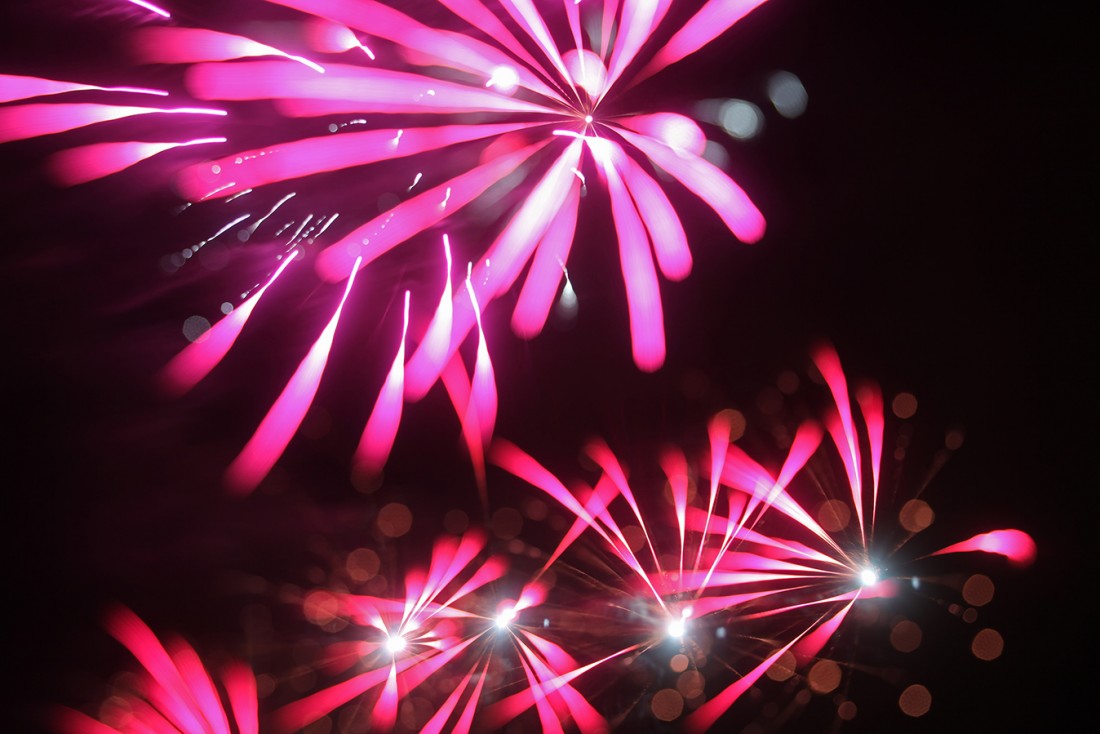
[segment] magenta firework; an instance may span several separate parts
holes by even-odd
[[[568,487],[523,450],[499,438],[491,460],[543,492],[573,517],[574,525],[551,557],[557,559],[586,532],[611,560],[601,566],[618,569],[618,576],[600,584],[606,602],[622,612],[615,624],[588,627],[603,640],[624,639],[622,653],[654,649],[674,671],[691,673],[689,682],[649,692],[653,717],[681,721],[688,731],[704,731],[730,715],[738,701],[766,674],[780,681],[799,675],[815,693],[833,692],[841,671],[831,657],[837,653],[837,638],[858,606],[937,588],[961,611],[961,601],[982,605],[992,596],[992,583],[985,575],[973,574],[966,584],[945,582],[941,571],[923,571],[922,560],[954,553],[985,553],[1022,567],[1032,564],[1037,550],[1031,537],[1017,529],[997,529],[918,553],[907,552],[907,544],[932,523],[929,505],[913,496],[885,516],[880,505],[885,421],[881,394],[875,385],[861,385],[852,397],[835,351],[826,345],[814,353],[814,364],[832,399],[822,418],[805,421],[791,433],[785,457],[770,470],[734,442],[732,413],[719,413],[709,427],[709,452],[694,464],[677,449],[666,450],[661,459],[661,492],[645,491],[628,480],[628,473],[603,441],[591,442],[585,453],[599,471],[596,483],[574,482]],[[908,620],[896,624],[891,640],[901,650],[920,637],[920,626]],[[975,656],[999,655],[1000,634],[990,628],[975,638]],[[919,716],[931,694],[917,683],[901,703],[904,712]],[[732,677],[709,662],[717,656],[740,674]],[[854,717],[855,704],[841,700],[838,717]],[[971,623],[977,616],[972,607],[965,616]],[[753,643],[735,640],[733,629]],[[739,649],[744,659],[732,661]]]
[[[417,238],[437,239],[471,213],[492,223],[463,245],[470,287],[451,290],[450,253],[432,255],[443,300],[431,315],[417,296],[407,307],[397,357],[375,404],[354,463],[363,471],[376,472],[389,455],[404,401],[419,399],[442,377],[453,400],[479,478],[482,474],[481,446],[494,429],[495,387],[483,336],[470,371],[459,352],[484,308],[519,285],[511,320],[514,332],[528,339],[541,332],[557,299],[575,300],[567,268],[586,194],[595,179],[606,192],[626,295],[634,361],[642,370],[654,371],[665,362],[665,329],[658,276],[683,280],[693,267],[685,229],[659,178],[705,201],[735,237],[751,244],[764,235],[764,217],[738,184],[702,155],[707,141],[700,125],[681,113],[658,109],[623,109],[621,95],[714,40],[764,1],[706,2],[691,13],[666,0],[558,2],[452,0],[391,6],[375,1],[270,0],[188,21],[157,4],[133,3],[146,21],[129,35],[132,55],[143,65],[179,70],[181,91],[95,85],[22,76],[0,76],[0,101],[19,102],[0,109],[0,142],[49,135],[126,117],[164,114],[250,119],[263,113],[264,145],[244,148],[228,133],[179,140],[99,142],[60,150],[49,163],[58,181],[71,185],[101,178],[174,148],[200,146],[228,151],[182,166],[173,177],[180,196],[207,211],[234,203],[243,213],[224,217],[206,238],[173,257],[182,267],[214,240],[236,237],[272,243],[275,260],[268,277],[244,291],[232,310],[169,365],[162,376],[168,390],[181,394],[206,376],[233,346],[261,299],[274,297],[291,264],[309,260],[322,280],[344,286],[329,319],[259,427],[226,474],[228,486],[250,492],[268,473],[300,425],[317,392],[356,273]],[[404,196],[389,201],[380,215],[363,217],[361,206],[283,216],[328,174],[351,172],[361,181],[382,165],[405,180]],[[110,100],[66,103],[41,98],[95,91]],[[168,107],[166,97],[187,96],[186,104]],[[405,333],[416,344],[405,364]]]

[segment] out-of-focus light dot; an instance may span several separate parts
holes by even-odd
[[[644,547],[646,540],[644,531],[640,526],[634,525],[629,525],[622,528],[622,533],[628,547],[631,551],[636,553]]]
[[[995,587],[992,581],[989,577],[982,574],[975,574],[968,578],[963,587],[962,592],[963,597],[966,602],[976,607],[980,607],[986,605],[993,599]]]
[[[356,581],[363,582],[368,581],[376,575],[380,567],[380,558],[375,551],[365,548],[360,548],[351,552],[348,557],[345,566],[349,576]]]
[[[550,624],[550,622],[548,618],[544,618],[542,624],[543,628],[549,628]]]
[[[794,675],[796,668],[796,659],[793,653],[788,650],[781,655],[766,671],[766,675],[771,679],[777,681],[783,681],[787,680]]]
[[[377,205],[379,213],[385,213],[400,203],[399,197],[395,194],[391,192],[387,192],[380,195],[377,201]]]
[[[976,621],[978,616],[977,610],[971,607],[965,610],[962,616],[964,621],[968,623],[972,623]]]
[[[817,513],[817,520],[820,526],[827,532],[839,532],[848,526],[851,518],[851,512],[846,503],[835,499],[824,501],[819,507]]]
[[[772,103],[780,114],[790,119],[797,118],[805,112],[808,102],[808,93],[798,77],[793,73],[785,71],[779,71],[772,74],[767,81],[767,94]]]
[[[687,656],[681,653],[678,653],[670,659],[669,665],[671,670],[678,673],[685,671],[688,667],[689,661]]]
[[[330,123],[328,126],[328,131],[331,133],[335,133],[339,129],[337,125],[334,123]]]
[[[194,315],[185,319],[182,329],[183,334],[189,342],[194,342],[206,333],[210,329],[211,325],[209,321],[202,316]]]
[[[915,623],[908,620],[903,620],[894,625],[890,634],[890,641],[893,647],[898,651],[907,653],[915,650],[920,646],[922,639],[922,629]]]
[[[867,587],[875,585],[879,580],[877,571],[872,568],[864,568],[859,575],[860,582],[863,586]]]
[[[430,719],[434,712],[432,705],[428,700],[422,697],[412,697],[404,700],[401,704],[399,718],[402,725],[409,731],[420,731]],[[346,730],[360,730],[359,726],[353,725],[354,728]]]
[[[725,421],[730,426],[730,440],[735,441],[739,439],[744,435],[746,427],[746,421],[745,417],[740,411],[733,409],[724,409],[715,417]]]
[[[376,522],[381,533],[387,537],[396,538],[405,535],[411,528],[413,516],[409,508],[402,504],[395,502],[386,505],[379,511]]]
[[[760,108],[748,101],[737,99],[729,99],[722,106],[720,112],[719,123],[722,127],[731,137],[741,140],[751,139],[760,133],[763,129],[764,119]]]
[[[778,389],[786,395],[791,395],[795,393],[799,387],[800,381],[797,373],[792,370],[784,370],[777,378],[776,385]]]
[[[322,590],[315,590],[306,595],[303,605],[303,612],[307,620],[316,625],[324,625],[334,619],[339,610],[339,602],[333,594]]]
[[[841,720],[850,721],[857,715],[857,707],[855,703],[851,701],[842,701],[837,708],[837,715]]]
[[[469,524],[469,520],[468,516],[464,511],[457,509],[452,509],[445,514],[444,519],[444,527],[447,532],[458,535],[464,532],[467,528]]]
[[[919,577],[913,577],[910,582],[913,589],[915,590],[919,590],[921,583]]]
[[[797,704],[801,706],[806,706],[812,698],[810,691],[806,689],[802,689],[795,695],[794,699]]]
[[[705,682],[704,676],[697,670],[687,670],[678,677],[676,687],[677,691],[686,699],[696,698],[703,693]]]
[[[234,308],[233,304],[229,302],[222,302],[220,309],[223,315],[228,315],[233,312]]]
[[[663,689],[654,694],[651,704],[651,709],[655,717],[662,721],[672,721],[679,717],[683,711],[684,707],[684,701],[682,695],[674,689]]]
[[[810,689],[814,692],[820,694],[830,693],[839,686],[841,679],[841,671],[837,663],[830,660],[819,660],[810,670],[808,676]]]
[[[211,167],[211,172],[214,174],[220,174],[221,170],[221,166],[217,164],[213,164]]]
[[[725,639],[727,632],[725,626],[719,627],[716,631],[716,637],[720,639]]]
[[[996,659],[1003,653],[1004,645],[1004,639],[1000,633],[990,628],[986,628],[978,632],[973,639],[971,646],[972,653],[978,658],[982,660],[989,661]]]
[[[703,158],[715,166],[721,169],[728,169],[730,162],[729,154],[726,149],[720,144],[714,141],[707,140],[704,145],[701,154]]]
[[[521,533],[523,522],[523,518],[520,512],[514,508],[506,507],[499,509],[493,513],[490,523],[490,527],[495,536],[503,540],[510,540],[517,537]]]
[[[185,261],[190,259],[194,253],[190,248],[183,250],[180,254]]]
[[[906,392],[901,392],[896,395],[893,400],[891,406],[893,412],[896,417],[903,419],[911,418],[917,412],[917,399],[913,394]]]
[[[902,712],[911,717],[919,717],[924,715],[930,710],[932,698],[928,689],[924,686],[920,684],[912,684],[903,691],[899,697],[899,706]]]
[[[963,444],[965,437],[964,431],[960,429],[952,429],[945,435],[945,446],[949,451],[954,451],[960,448]]]
[[[548,514],[549,510],[547,503],[539,499],[529,499],[524,505],[524,511],[528,519],[539,521],[545,520]]]
[[[269,674],[258,674],[256,678],[257,697],[261,699],[268,697],[274,692],[277,684],[275,677]]]
[[[899,512],[899,521],[903,528],[912,533],[923,531],[933,523],[935,515],[930,506],[922,500],[913,499],[906,502]]]

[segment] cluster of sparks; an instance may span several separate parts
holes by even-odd
[[[852,620],[849,612],[868,600],[896,598],[920,579],[900,573],[903,543],[883,547],[875,539],[891,530],[878,510],[886,419],[879,390],[862,385],[852,397],[835,351],[822,346],[813,359],[833,401],[822,420],[800,424],[777,471],[766,469],[735,443],[729,413],[719,413],[708,426],[709,450],[696,462],[676,448],[662,453],[663,490],[632,485],[626,468],[603,441],[593,441],[585,451],[599,471],[597,481],[564,483],[523,450],[500,438],[491,447],[488,460],[548,496],[566,517],[556,548],[543,554],[539,568],[518,583],[507,556],[491,552],[486,533],[474,529],[436,541],[426,571],[407,572],[400,597],[352,593],[343,586],[314,588],[301,601],[306,618],[324,630],[335,619],[341,632],[319,655],[316,668],[334,681],[271,712],[264,721],[270,732],[293,732],[343,709],[353,712],[339,721],[350,731],[405,729],[463,732],[500,729],[520,718],[543,731],[606,732],[624,721],[625,712],[601,709],[586,682],[616,665],[618,671],[644,658],[682,658],[677,669],[696,674],[692,699],[654,713],[664,721],[678,720],[686,731],[705,731],[736,712],[736,703],[771,669],[780,664],[805,671]],[[833,502],[843,502],[856,522],[853,533],[826,529],[816,518],[804,494],[808,462],[823,455],[842,464],[844,480],[828,490]],[[1031,538],[1017,529],[995,529],[908,560],[960,553],[991,554],[1020,567],[1032,563],[1036,550]],[[563,614],[564,558],[583,539],[603,560],[584,573],[604,596]],[[764,649],[729,662],[723,683],[701,676],[702,649],[732,658],[734,633],[765,643]],[[153,646],[143,630],[141,644],[116,633],[163,686],[162,659],[141,651]],[[139,728],[92,728],[85,717],[70,713],[65,734],[147,731]],[[420,719],[399,712],[412,697],[433,702]],[[672,511],[653,512],[662,490]],[[153,717],[162,700],[145,694]],[[763,531],[776,518],[783,532]],[[182,728],[187,734],[225,729]],[[519,589],[512,599],[500,589]]]
[[[0,130],[0,142],[50,135],[120,118],[153,114],[223,117],[252,102],[271,101],[280,120],[336,119],[320,134],[186,164],[175,175],[175,189],[190,203],[210,208],[246,197],[257,204],[175,258],[183,265],[213,240],[235,230],[242,239],[265,237],[280,246],[279,263],[269,278],[241,296],[243,301],[169,364],[162,377],[170,392],[184,393],[209,373],[233,346],[253,311],[292,263],[309,259],[322,280],[346,285],[331,318],[226,476],[229,487],[249,492],[265,477],[296,433],[316,393],[355,274],[403,243],[444,226],[457,212],[503,188],[521,187],[523,199],[503,215],[497,235],[469,261],[467,287],[452,294],[449,251],[441,301],[424,329],[410,335],[417,345],[405,362],[409,299],[397,357],[374,406],[355,464],[374,474],[389,456],[404,400],[416,401],[441,379],[455,403],[476,471],[483,476],[482,447],[494,428],[495,394],[487,351],[479,345],[475,365],[467,371],[460,348],[480,322],[480,311],[521,283],[511,321],[514,332],[528,339],[541,332],[556,301],[576,304],[566,268],[588,182],[597,177],[608,195],[627,300],[634,363],[644,370],[656,370],[665,360],[665,332],[657,272],[674,281],[689,275],[692,259],[683,225],[658,179],[658,171],[705,202],[738,239],[749,244],[763,237],[764,218],[739,185],[702,155],[707,139],[693,119],[674,112],[623,113],[614,103],[617,96],[716,39],[764,0],[709,0],[678,28],[669,18],[672,0],[565,0],[561,2],[440,0],[439,7],[461,31],[438,27],[375,0],[264,0],[293,13],[295,53],[246,35],[179,24],[165,8],[135,1],[150,22],[132,34],[132,51],[141,62],[184,70],[183,85],[193,105],[170,107],[38,99],[77,94],[168,97],[167,90],[105,87],[35,77],[0,75],[0,104]],[[308,216],[277,229],[271,216],[297,193],[284,187],[324,174],[399,160],[416,167],[406,199],[341,235],[336,213]],[[58,181],[71,185],[97,180],[176,147],[233,145],[222,136],[181,141],[112,141],[61,150],[50,163]],[[455,175],[422,167],[448,151],[476,151],[477,163]],[[335,236],[322,250],[314,243]]]

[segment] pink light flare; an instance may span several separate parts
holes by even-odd
[[[1033,539],[1022,531],[1014,529],[1005,529],[979,534],[967,540],[950,545],[931,554],[936,555],[969,552],[981,552],[1003,556],[1015,565],[1028,566],[1034,562],[1037,552],[1037,547]]]
[[[283,61],[241,61],[246,56],[270,55],[304,60],[260,41],[197,28],[159,27],[142,30],[135,51],[148,62],[187,64],[186,84],[196,98],[232,102],[270,99],[285,117],[363,114],[418,115],[418,124],[294,140],[188,167],[180,176],[179,191],[194,202],[222,198],[242,190],[398,158],[415,159],[490,139],[515,141],[515,149],[541,144],[525,173],[536,181],[548,162],[551,172],[529,189],[528,199],[538,213],[519,207],[484,260],[499,261],[498,272],[476,293],[482,308],[511,289],[531,261],[513,323],[518,334],[533,337],[545,322],[547,295],[559,289],[579,206],[581,148],[553,134],[563,129],[587,142],[613,195],[612,205],[628,297],[635,362],[644,370],[658,369],[665,359],[663,317],[653,258],[667,277],[681,279],[690,271],[691,259],[681,221],[651,173],[658,166],[711,206],[739,240],[753,243],[763,235],[763,217],[728,175],[699,157],[706,139],[696,123],[671,112],[630,116],[606,114],[615,92],[631,84],[631,71],[646,59],[662,58],[661,69],[715,39],[749,11],[708,13],[705,34],[691,33],[692,49],[661,47],[656,42],[671,2],[651,0],[564,5],[564,15],[528,2],[505,1],[497,11],[467,0],[444,2],[457,21],[488,31],[488,36],[429,25],[413,13],[371,1],[269,0],[299,13],[323,73]],[[465,174],[431,173],[439,182],[421,206],[398,206],[385,215],[386,234],[355,230],[326,247],[315,262],[322,278],[343,281],[356,258],[362,257],[361,267],[442,219],[454,215],[517,167],[485,168],[476,182]],[[405,383],[409,398],[419,397],[440,375],[446,363],[422,365],[414,352]],[[475,326],[473,318],[458,319],[450,350]],[[630,150],[603,160],[595,147],[604,141]],[[390,45],[380,56],[364,47],[362,38],[378,38]],[[465,123],[471,113],[487,113],[483,122]],[[441,120],[423,127],[425,115]],[[344,55],[357,47],[369,53]]]
[[[59,708],[52,713],[50,725],[60,734],[138,734],[142,732],[176,732],[180,734],[258,734],[257,686],[252,671],[243,663],[232,661],[225,665],[216,677],[209,673],[192,647],[177,638],[164,644],[140,618],[127,608],[118,606],[108,614],[106,625],[109,633],[131,652],[142,666],[133,677],[119,678],[119,685],[100,709],[98,719],[68,708]]]

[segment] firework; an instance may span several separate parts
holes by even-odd
[[[547,637],[545,628],[523,624],[525,613],[542,603],[548,587],[537,580],[526,583],[515,599],[495,595],[490,587],[504,578],[508,567],[502,557],[486,554],[486,535],[470,530],[460,538],[448,536],[435,542],[426,572],[413,571],[403,574],[404,596],[394,598],[317,588],[304,595],[303,609],[308,619],[324,629],[339,629],[341,639],[328,645],[316,666],[329,675],[344,675],[344,679],[281,707],[271,717],[275,731],[296,731],[363,696],[369,706],[345,711],[372,730],[389,730],[396,726],[400,704],[415,694],[435,698],[438,705],[414,726],[418,731],[470,731],[472,726],[496,728],[534,708],[544,731],[560,730],[560,721],[574,721],[583,732],[605,731],[605,721],[570,682],[594,666],[579,664],[567,650]]]
[[[523,279],[511,321],[516,333],[529,338],[541,332],[556,297],[573,297],[566,269],[586,188],[597,178],[607,190],[626,292],[634,360],[643,370],[656,370],[666,355],[658,271],[674,281],[687,277],[693,264],[683,224],[655,175],[659,171],[707,203],[740,241],[755,242],[764,234],[764,219],[742,189],[725,173],[702,157],[705,135],[694,121],[675,112],[619,109],[617,96],[714,40],[764,1],[706,2],[678,28],[670,19],[670,0],[564,3],[449,1],[408,10],[377,3],[271,0],[255,8],[269,13],[277,5],[290,30],[267,39],[261,25],[238,34],[219,28],[226,22],[213,13],[210,28],[188,23],[156,4],[133,2],[145,15],[129,44],[139,61],[183,70],[182,86],[193,100],[218,101],[226,109],[195,106],[159,108],[93,103],[21,104],[0,108],[0,141],[47,135],[107,120],[162,112],[235,116],[259,104],[288,130],[277,142],[247,150],[219,135],[172,142],[125,141],[96,143],[58,152],[49,164],[59,182],[72,185],[109,175],[171,149],[208,144],[233,145],[230,154],[180,167],[175,187],[185,199],[208,209],[246,197],[250,209],[174,259],[182,267],[216,237],[239,236],[281,242],[279,260],[267,281],[247,290],[234,310],[165,370],[163,383],[174,393],[185,392],[223,359],[264,294],[274,289],[288,262],[309,257],[322,279],[347,285],[336,311],[227,475],[230,488],[248,492],[263,478],[287,445],[314,397],[354,274],[396,247],[447,222],[506,186],[518,192],[493,208],[500,231],[486,248],[471,242],[469,293],[454,293],[453,308],[439,309],[423,332],[414,314],[412,338],[416,344],[407,365],[391,370],[354,461],[360,470],[376,473],[388,456],[401,411],[394,397],[399,382],[406,400],[421,397],[443,376],[454,399],[458,353],[469,331],[480,326],[479,312]],[[271,215],[316,178],[395,160],[410,169],[407,198],[347,232],[333,224],[343,212],[310,213],[279,229]],[[482,487],[481,447],[494,427],[481,337],[470,402],[455,406]],[[169,96],[167,90],[121,89],[8,75],[0,78],[0,101],[88,92]],[[317,128],[309,137],[295,137],[295,130]],[[315,252],[323,236],[338,238]],[[404,360],[405,337],[396,352]]]
[[[58,709],[53,716],[53,728],[62,734],[133,734],[170,731],[186,734],[258,734],[258,723],[256,682],[250,669],[242,663],[232,662],[224,666],[216,679],[206,670],[195,650],[181,640],[172,640],[165,646],[146,624],[126,607],[117,607],[108,614],[107,628],[111,635],[127,648],[143,667],[135,675],[126,678],[125,682],[101,708],[99,720],[71,709]]]
[[[574,517],[574,524],[550,559],[557,559],[587,531],[615,561],[601,568],[605,574],[616,567],[621,580],[600,580],[593,589],[606,600],[611,593],[629,621],[616,630],[599,627],[605,640],[629,629],[638,650],[650,650],[669,640],[680,641],[690,661],[696,648],[735,659],[729,666],[740,673],[733,682],[713,690],[715,677],[706,678],[707,692],[693,684],[694,702],[679,694],[652,706],[655,715],[676,718],[688,707],[683,724],[691,731],[709,730],[773,666],[807,671],[841,632],[860,600],[887,600],[909,591],[951,586],[936,575],[916,573],[923,558],[974,551],[999,556],[1020,567],[1033,562],[1035,543],[1021,530],[996,530],[917,555],[904,553],[908,542],[929,524],[927,504],[912,497],[899,513],[906,535],[899,540],[881,510],[882,452],[885,423],[881,394],[875,386],[863,385],[855,392],[856,414],[836,352],[826,345],[815,352],[814,361],[833,401],[822,422],[805,421],[790,437],[786,456],[776,472],[769,471],[731,440],[731,415],[721,413],[710,423],[708,456],[691,463],[677,450],[666,451],[662,457],[664,508],[649,491],[640,493],[606,445],[597,440],[585,451],[601,473],[595,484],[575,483],[569,488],[522,450],[502,439],[495,442],[492,461],[546,494]],[[768,643],[763,649],[732,655],[730,628]],[[821,466],[839,464],[842,480],[827,482]],[[813,487],[827,495],[817,511],[807,509]],[[969,589],[963,597],[980,598],[984,592]],[[695,674],[711,673],[698,664]],[[719,628],[724,643],[716,646]],[[842,513],[852,522],[837,520]]]

